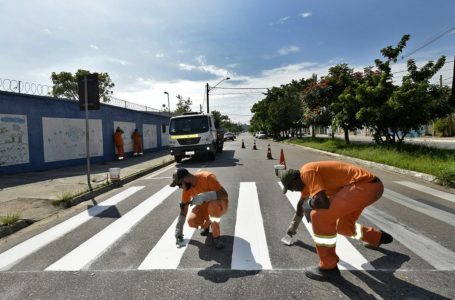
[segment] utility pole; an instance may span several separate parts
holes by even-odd
[[[451,99],[450,103],[453,109],[454,106],[455,108],[455,55],[454,57],[454,63],[452,81],[452,86]],[[449,116],[449,136],[452,136],[452,113],[450,113]]]
[[[210,84],[206,83],[206,90],[207,106],[207,114],[209,114],[210,113],[209,108],[209,92],[210,90],[209,85]]]

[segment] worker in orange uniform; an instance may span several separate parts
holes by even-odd
[[[172,187],[177,186],[183,190],[180,206],[180,212],[175,232],[175,236],[177,241],[177,245],[181,245],[183,241],[183,228],[190,204],[194,206],[188,218],[188,225],[193,228],[203,228],[200,232],[201,236],[208,236],[211,227],[212,233],[213,243],[216,249],[223,249],[224,245],[220,237],[220,217],[225,214],[228,208],[228,195],[226,191],[221,185],[214,174],[208,171],[201,171],[193,174],[189,173],[187,169],[179,168],[173,175],[173,179],[170,185]]]
[[[297,212],[286,233],[291,236],[295,234],[303,216],[312,224],[317,252],[320,258],[319,265],[306,268],[305,273],[307,277],[321,281],[326,281],[341,274],[337,265],[339,259],[335,251],[337,233],[338,234],[358,239],[373,247],[378,247],[383,244],[391,243],[393,239],[391,235],[383,231],[356,223],[363,209],[377,201],[382,195],[384,186],[378,177],[364,169],[354,165],[338,161],[321,161],[304,164],[299,170],[288,169],[281,178],[284,194],[289,190],[302,192],[297,207]]]
[[[133,140],[133,156],[135,157],[139,155],[143,155],[142,144],[141,135],[138,130],[137,128],[136,128],[131,136]]]
[[[123,136],[123,130],[119,127],[118,126],[114,134],[114,142],[117,149],[118,155],[118,160],[123,160],[124,158],[124,142],[122,134]]]

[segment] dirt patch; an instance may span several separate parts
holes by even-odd
[[[18,214],[20,219],[25,219],[29,220],[38,221],[43,219],[55,213],[62,209],[51,204],[51,200],[47,199],[29,198],[15,198],[17,199],[10,200],[6,202],[0,203],[0,215],[14,214]]]

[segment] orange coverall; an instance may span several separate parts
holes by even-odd
[[[225,214],[228,208],[228,199],[222,199],[220,200],[213,200],[194,207],[190,213],[188,220],[188,224],[190,227],[197,228],[200,226],[203,228],[211,228],[213,237],[216,238],[220,236],[220,229],[219,220],[213,218],[219,218]],[[184,204],[188,204],[192,198],[200,193],[212,191],[219,191],[222,187],[214,174],[208,171],[201,171],[194,174],[197,178],[197,183],[188,190],[184,188],[182,194],[182,201]]]
[[[361,240],[374,246],[378,246],[382,234],[379,230],[356,223],[363,209],[378,200],[382,195],[384,187],[377,177],[371,173],[357,166],[338,161],[324,161],[322,162],[314,162],[303,165],[300,170],[300,176],[304,184],[304,188],[301,192],[301,197],[305,198],[316,194],[321,191],[325,191],[330,201],[330,207],[326,209],[312,209],[311,214],[311,220],[317,252],[320,258],[319,266],[323,269],[331,269],[335,268],[339,259],[335,251],[337,233],[346,236]]]
[[[121,131],[116,131],[114,134],[114,142],[116,146],[118,154],[118,158],[121,159],[123,159],[124,155],[124,143]]]
[[[139,132],[138,131],[134,131],[132,135],[133,143],[133,155],[136,156],[139,154],[142,154],[142,147],[141,136]]]

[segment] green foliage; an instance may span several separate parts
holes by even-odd
[[[183,113],[190,112],[191,110],[190,106],[192,105],[192,102],[189,97],[185,100],[182,95],[179,95],[175,97],[178,99],[178,104],[177,102],[175,113]]]
[[[55,97],[62,97],[72,99],[78,99],[78,84],[77,77],[91,74],[90,71],[79,69],[74,75],[70,72],[63,72],[57,73],[53,72],[51,75],[51,79],[53,83],[52,94]],[[98,73],[99,87],[100,97],[101,101],[105,102],[109,102],[111,97],[113,93],[112,89],[115,85],[111,80],[108,73]]]
[[[4,216],[0,216],[0,226],[7,226],[13,224],[19,220],[20,219],[20,215],[18,214],[14,214],[8,214]]]
[[[227,115],[222,115],[219,111],[213,110],[215,111],[211,111],[211,113],[214,117],[215,118],[215,122],[220,125],[220,127],[224,128],[226,132],[240,132],[243,130],[241,124],[237,124],[233,123]]]

